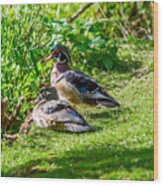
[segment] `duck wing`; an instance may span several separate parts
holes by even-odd
[[[118,102],[111,96],[106,93],[98,84],[97,82],[82,72],[69,70],[59,76],[57,80],[56,79],[56,83],[62,79],[65,78],[65,79],[70,85],[74,87],[75,91],[76,89],[81,98],[83,102],[92,105],[100,105],[108,107],[113,107],[120,106]]]
[[[43,128],[50,128],[59,131],[64,131],[76,133],[86,132],[93,131],[93,130],[83,117],[76,111],[67,103],[60,101],[60,102],[53,100],[49,101],[45,101],[38,105],[36,107],[33,112],[33,119],[37,125]]]

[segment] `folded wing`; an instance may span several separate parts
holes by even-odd
[[[92,105],[100,105],[108,107],[113,107],[120,106],[118,102],[111,96],[106,93],[97,83],[96,81],[92,79],[88,76],[81,72],[69,70],[61,75],[56,81],[57,84],[62,79],[64,78],[69,85],[74,88],[74,91],[77,91],[78,94],[82,100],[82,102]]]

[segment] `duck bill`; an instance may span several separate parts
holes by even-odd
[[[72,109],[65,109],[61,111],[58,113],[57,121],[55,122],[62,123],[81,123],[79,124],[85,123],[84,119],[75,111]]]
[[[52,52],[46,59],[46,61],[48,61],[54,58],[54,52]]]

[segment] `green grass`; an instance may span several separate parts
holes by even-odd
[[[115,179],[144,180],[153,180],[154,167],[153,152],[153,85],[153,56],[151,51],[139,48],[135,45],[131,46],[121,46],[118,52],[119,64],[117,68],[109,72],[100,72],[96,69],[89,73],[107,89],[110,94],[114,96],[121,105],[119,109],[93,108],[81,109],[80,113],[84,115],[89,124],[97,130],[92,133],[78,134],[70,134],[41,129],[33,127],[27,136],[22,136],[15,142],[11,146],[5,139],[2,143],[2,176],[29,177],[62,178],[76,178],[99,179]]]

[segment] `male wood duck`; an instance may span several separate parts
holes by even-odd
[[[93,130],[88,124],[82,116],[69,105],[66,101],[58,100],[57,90],[53,87],[43,87],[40,92],[40,94],[38,98],[39,100],[38,104],[37,104],[32,113],[32,118],[35,124],[40,127],[44,128],[48,128],[59,131],[65,131],[69,132],[78,133],[84,132],[93,131]]]
[[[76,106],[80,105],[81,104],[85,104],[95,106],[115,107],[120,106],[118,102],[111,96],[106,93],[98,84],[97,82],[88,76],[83,73],[79,71],[74,71],[70,69],[71,61],[70,55],[67,48],[60,46],[61,45],[57,45],[51,48],[51,54],[46,59],[47,61],[52,59],[56,59],[57,62],[54,65],[51,75],[51,85],[55,87],[56,87],[57,91],[58,91],[59,99],[62,99],[68,101],[71,105]]]

